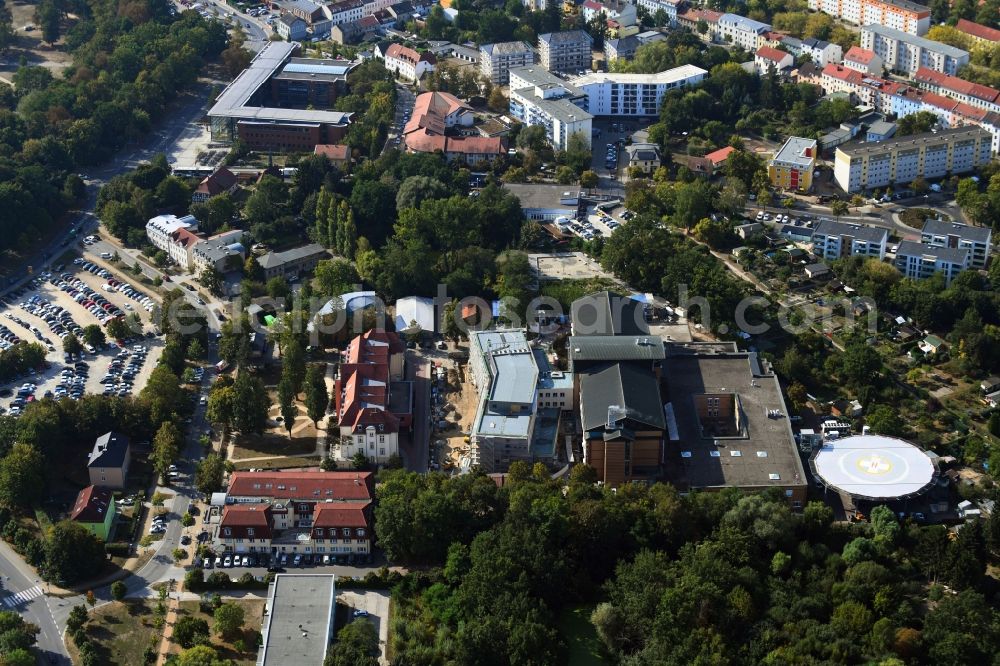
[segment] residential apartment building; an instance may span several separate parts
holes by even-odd
[[[814,38],[807,38],[802,40],[799,55],[805,55],[809,57],[813,63],[821,67],[831,63],[838,63],[842,61],[843,55],[842,47],[837,44]]]
[[[986,46],[1000,42],[1000,30],[992,28],[964,19],[959,19],[954,28],[972,39],[977,44]]]
[[[851,256],[866,256],[883,259],[885,255],[888,232],[883,228],[822,219],[816,226],[812,235],[813,253],[826,261]]]
[[[929,30],[931,22],[931,15],[929,7],[905,0],[808,0],[809,9],[822,12],[859,26],[874,24],[885,26],[914,35],[923,35]]]
[[[770,72],[778,74],[791,67],[794,63],[794,58],[791,53],[768,46],[762,46],[755,51],[754,62],[755,70],[758,75],[762,76]]]
[[[734,487],[753,492],[771,488],[778,489],[794,509],[804,506],[807,494],[807,481],[778,378],[766,360],[755,352],[740,351],[734,342],[667,342],[662,364],[663,386],[662,400],[666,423],[664,450],[664,478],[681,491]]]
[[[940,131],[893,138],[879,143],[837,148],[833,175],[838,185],[847,192],[855,192],[910,182],[917,178],[932,179],[968,172],[989,162],[991,155],[991,134],[978,127],[959,127]]]
[[[718,38],[752,53],[757,49],[761,38],[772,29],[770,25],[735,14],[725,13],[718,20]]]
[[[660,153],[658,145],[650,143],[634,143],[624,148],[628,158],[628,166],[630,169],[635,168],[639,169],[643,174],[650,175],[659,167],[662,165],[662,157]]]
[[[195,243],[191,250],[189,269],[199,274],[205,269],[210,267],[222,273],[232,270],[238,267],[241,268],[246,257],[246,250],[242,243],[243,231],[239,229],[221,233]]]
[[[716,41],[719,37],[719,22],[723,14],[714,10],[697,8],[692,7],[678,13],[677,20],[678,26],[686,29],[704,41],[709,42]],[[704,33],[699,30],[699,26],[703,23],[706,29]]]
[[[937,42],[903,31],[877,24],[869,24],[861,29],[861,47],[874,52],[883,60],[885,68],[910,75],[914,74],[922,67],[954,76],[958,69],[969,62],[969,53],[959,48]]]
[[[883,73],[883,66],[882,59],[872,51],[864,49],[858,46],[852,46],[845,55],[843,59],[843,65],[848,68],[859,72],[865,75],[881,77]]]
[[[90,485],[79,492],[69,516],[70,520],[82,526],[103,541],[108,541],[112,532],[117,509],[111,490],[105,487]]]
[[[807,191],[811,189],[813,175],[817,154],[817,143],[815,139],[808,139],[794,136],[788,138],[768,164],[768,174],[772,186],[787,190]]]
[[[308,25],[304,20],[290,13],[283,13],[279,18],[275,24],[275,32],[283,39],[287,41],[299,41],[306,38]]]
[[[991,250],[991,228],[974,226],[937,219],[928,218],[925,222],[921,232],[920,242],[925,245],[936,248],[954,248],[965,249],[969,250],[968,267],[974,269],[985,269]]]
[[[895,266],[907,278],[918,280],[926,279],[937,273],[942,273],[947,285],[962,271],[968,268],[969,256],[969,249],[962,247],[934,247],[913,241],[905,240],[900,242],[896,253]]]
[[[527,125],[539,125],[545,128],[547,140],[558,150],[567,150],[569,137],[579,133],[589,147],[591,141],[593,116],[585,110],[588,98],[583,91],[539,67],[514,68],[510,72],[510,95],[509,110],[512,117]]]
[[[542,67],[550,72],[569,72],[573,73],[591,69],[593,38],[583,30],[572,30],[542,34],[538,36],[538,46],[539,60]]]
[[[394,73],[400,78],[415,82],[419,80],[425,73],[434,71],[436,60],[435,56],[430,52],[419,53],[413,49],[397,44],[392,44],[386,51],[384,61],[386,69]]]
[[[121,489],[125,487],[131,462],[131,450],[129,438],[123,434],[114,431],[110,431],[96,439],[92,452],[89,454],[87,463],[89,480],[92,485],[116,489]]]
[[[571,81],[572,85],[583,91],[587,97],[586,110],[594,116],[634,117],[645,116],[658,116],[663,96],[669,90],[690,86],[701,82],[709,73],[705,70],[692,65],[685,65],[653,74],[613,73],[591,73]]]
[[[684,4],[684,0],[637,0],[637,6],[645,8],[656,24],[656,14],[660,11],[664,12],[666,19],[664,26],[671,27],[677,25],[678,10],[681,5]]]
[[[971,82],[954,76],[950,76],[927,68],[921,68],[914,75],[914,81],[921,88],[948,97],[977,108],[996,113],[1000,113],[1000,91],[991,87]]]
[[[493,159],[504,153],[504,146],[502,137],[489,137],[457,135],[456,132],[473,127],[474,117],[471,107],[449,93],[439,92],[428,92],[420,94],[416,99],[411,117],[403,129],[403,139],[407,150],[414,152],[430,152],[441,151],[448,160],[462,160],[470,165]]]
[[[329,27],[359,20],[366,16],[366,4],[361,0],[342,0],[325,6],[328,13],[330,22],[330,26],[324,26],[328,32]],[[369,13],[376,11],[374,5],[367,6],[372,10]],[[317,31],[316,25],[313,31]],[[321,33],[325,30],[319,30]]]
[[[331,446],[331,458],[345,464],[360,452],[373,464],[384,464],[399,453],[399,432],[412,429],[413,407],[413,386],[411,381],[404,381],[404,360],[405,346],[395,332],[372,329],[352,340],[344,354],[335,383],[334,403],[339,425],[340,440]]]
[[[505,85],[509,83],[509,71],[514,68],[524,67],[534,64],[534,51],[527,43],[518,41],[487,44],[481,46],[479,59],[480,73],[495,85]]]
[[[155,216],[148,220],[146,226],[146,234],[152,245],[158,249],[167,252],[169,256],[175,243],[175,235],[180,230],[192,232],[197,230],[198,220],[190,215],[179,217],[169,214]]]
[[[234,472],[231,477],[221,518],[213,536],[216,548],[223,553],[262,553],[271,555],[322,554],[354,559],[367,559],[372,549],[372,500],[374,496],[374,482],[371,472],[327,472],[280,471],[276,472]]]
[[[257,258],[258,264],[264,272],[265,279],[268,280],[275,277],[292,278],[313,270],[319,261],[329,257],[327,250],[321,245],[313,243],[279,252],[271,251]]]
[[[609,63],[618,59],[631,60],[636,54],[638,48],[643,45],[666,40],[666,35],[658,31],[653,30],[613,39],[607,37],[604,41],[604,50],[605,58]]]
[[[561,410],[573,409],[572,375],[551,368],[543,351],[529,345],[524,328],[503,330],[469,331],[470,358],[469,367],[473,383],[480,396],[471,429],[471,448],[468,465],[478,465],[488,472],[503,472],[514,460],[535,461],[550,461],[554,459]]]

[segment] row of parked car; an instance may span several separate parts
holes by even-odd
[[[74,264],[81,266],[83,269],[107,280],[106,291],[117,291],[138,302],[148,312],[152,312],[155,306],[155,302],[149,297],[140,291],[136,290],[131,284],[119,280],[113,277],[112,274],[105,269],[81,258],[74,259]]]
[[[0,325],[0,349],[6,350],[23,341],[15,334],[15,333],[5,326]]]
[[[354,555],[289,554],[282,553],[272,556],[265,553],[252,553],[247,555],[232,554],[219,555],[214,557],[204,557],[202,561],[202,569],[216,568],[243,567],[267,567],[269,572],[281,572],[286,565],[296,567],[354,563]]]
[[[51,278],[51,283],[72,298],[95,317],[103,325],[107,325],[112,319],[124,317],[125,313],[121,309],[91,288],[81,280],[68,273],[64,273],[60,276]],[[94,353],[94,349],[88,348],[89,352]]]
[[[72,334],[80,338],[83,332],[82,327],[73,319],[72,315],[61,306],[55,304],[34,294],[18,305],[22,310],[44,321],[52,333],[61,339],[65,338]],[[45,341],[43,337],[35,326],[29,326],[38,339]]]
[[[130,350],[122,350],[111,360],[108,370],[100,381],[105,387],[104,392],[107,396],[116,394],[122,398],[131,394],[133,381],[145,362],[147,354],[147,350],[144,346],[137,344]]]

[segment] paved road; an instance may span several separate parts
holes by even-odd
[[[62,637],[63,625],[58,625],[51,608],[56,607],[56,601],[43,595],[45,584],[40,581],[33,571],[6,543],[0,542],[0,571],[4,575],[0,586],[0,610],[14,610],[27,621],[38,626],[40,631],[37,637],[38,656],[45,662],[67,665],[71,663],[63,645]]]
[[[429,447],[429,426],[431,370],[431,362],[416,350],[408,350],[406,352],[406,379],[413,382],[413,418],[414,426],[410,445],[401,452],[407,470],[425,473],[428,469]]]

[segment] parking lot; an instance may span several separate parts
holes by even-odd
[[[364,620],[373,623],[378,631],[380,652],[380,663],[387,664],[386,649],[388,636],[389,614],[389,596],[386,592],[374,591],[361,591],[345,590],[338,593],[338,602],[354,609],[352,616],[357,621]]]
[[[12,399],[2,406],[13,415],[18,415],[25,404],[44,397],[79,399],[84,393],[128,395],[138,392],[145,384],[162,351],[162,340],[153,337],[150,320],[153,303],[146,294],[134,288],[123,278],[93,264],[86,270],[82,258],[79,264],[61,265],[58,271],[41,274],[25,288],[11,294],[0,302],[0,332],[5,338],[0,344],[8,345],[19,340],[39,343],[46,347],[48,368],[25,375],[0,388],[1,394]],[[83,328],[97,323],[106,333],[105,324],[113,318],[127,316],[134,313],[138,315],[145,334],[137,334],[121,348],[111,339],[100,349],[87,345],[82,338]],[[85,346],[84,351],[71,358],[63,352],[63,337],[74,334]]]

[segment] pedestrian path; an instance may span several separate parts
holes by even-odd
[[[326,384],[328,396],[330,396],[330,401],[325,412],[322,428],[317,434],[317,447],[316,454],[321,460],[329,455],[329,449],[327,445],[327,440],[329,428],[329,423],[326,419],[332,412],[333,398],[335,389],[334,364],[328,363],[326,369],[324,380]]]
[[[14,608],[42,595],[43,591],[41,587],[37,585],[36,586],[6,597],[3,600],[4,605],[9,608]]]

